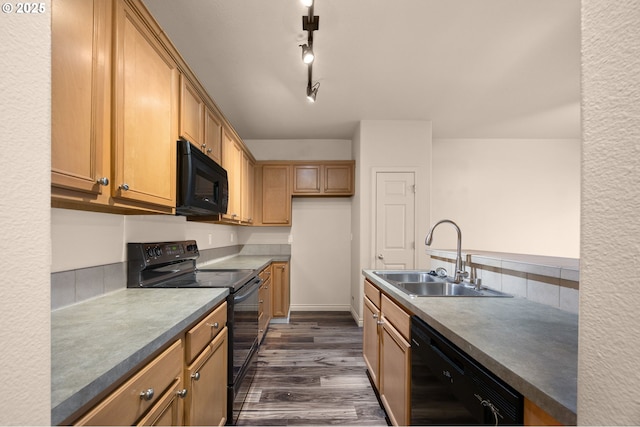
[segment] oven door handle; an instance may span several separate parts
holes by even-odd
[[[256,277],[253,281],[244,286],[241,290],[238,295],[234,296],[234,303],[240,303],[249,298],[253,292],[259,288],[261,281],[260,277]]]

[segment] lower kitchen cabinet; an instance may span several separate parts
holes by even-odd
[[[288,317],[290,305],[289,262],[273,262],[272,264],[272,314],[274,318],[279,318]]]
[[[183,339],[178,339],[167,349],[132,376],[132,377],[76,422],[75,425],[150,425],[157,421],[166,420],[172,420],[179,424],[182,422],[184,389],[182,387],[183,353]]]
[[[409,425],[410,419],[410,370],[411,364],[410,355],[410,315],[385,295],[369,281],[365,281],[363,347],[363,354],[369,373],[376,388],[388,417],[393,425]]]
[[[190,328],[182,332],[162,353],[128,376],[124,383],[118,387],[73,423],[75,425],[225,425],[227,421],[227,392],[228,354],[227,303],[222,302],[198,321]]]
[[[272,317],[272,266],[271,264],[259,273],[262,283],[259,289],[259,325],[258,342],[261,342],[268,329],[269,323]]]
[[[559,426],[564,425],[547,413],[530,400],[525,398],[524,405],[524,425],[529,426]]]
[[[188,392],[185,403],[185,425],[202,426],[225,425],[227,418],[227,379],[226,372],[228,349],[228,330],[226,326],[186,370],[186,377],[189,382]]]

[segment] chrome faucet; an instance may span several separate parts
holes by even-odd
[[[457,249],[455,269],[454,280],[455,283],[459,283],[466,277],[468,277],[468,273],[464,269],[462,258],[461,249],[461,231],[457,224],[449,219],[444,219],[439,221],[431,227],[425,239],[425,245],[430,246],[432,242],[433,236],[433,232],[437,226],[443,223],[448,223],[454,226],[457,232]]]

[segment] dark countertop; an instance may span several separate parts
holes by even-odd
[[[577,391],[578,315],[520,298],[498,298],[410,297],[376,276],[372,270],[363,270],[363,274],[398,302],[427,323],[472,357],[559,421],[567,425],[576,425]]]
[[[51,424],[57,426],[137,366],[164,346],[207,312],[225,300],[229,290],[217,288],[206,288],[182,289],[124,289],[87,301],[51,311]]]

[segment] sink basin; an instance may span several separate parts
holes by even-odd
[[[441,283],[446,282],[446,278],[437,276],[430,275],[428,272],[418,271],[391,272],[379,271],[375,271],[374,273],[385,280],[389,281],[407,283],[434,283],[432,282]]]
[[[478,289],[473,285],[469,283],[453,283],[453,279],[450,277],[431,276],[428,272],[420,271],[374,271],[373,273],[394,287],[412,297],[513,297],[511,295],[483,287]]]

